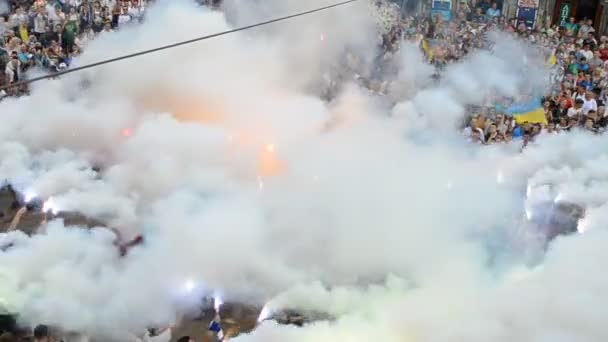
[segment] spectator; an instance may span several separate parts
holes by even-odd
[[[5,71],[6,78],[6,82],[10,84],[18,82],[21,80],[21,63],[16,53],[11,56],[11,60],[9,62],[6,66]]]
[[[51,340],[50,332],[48,326],[44,325],[39,325],[34,328],[34,342],[50,342]]]
[[[575,19],[574,17],[570,17],[569,22],[564,25],[566,35],[572,37],[576,36],[578,32],[578,25],[575,21]]]
[[[592,25],[592,23],[593,23],[591,19],[589,19],[585,21],[584,20],[578,31],[578,37],[581,38],[586,38],[589,33],[594,33],[595,31]]]
[[[588,91],[585,95],[581,109],[582,109],[582,113],[583,115],[587,115],[590,111],[592,111],[596,112],[598,108],[597,107],[597,103],[595,99],[595,95],[592,91]]]
[[[486,13],[489,18],[492,19],[496,18],[501,16],[501,12],[499,8],[498,10],[498,6],[496,2],[493,2],[491,6],[487,11]]]

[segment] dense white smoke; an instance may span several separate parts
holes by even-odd
[[[543,138],[520,155],[516,146],[479,148],[467,145],[456,131],[468,104],[481,104],[491,92],[516,97],[524,85],[542,86],[546,78],[539,57],[527,53],[528,74],[512,61],[528,51],[508,37],[496,36],[495,53],[479,52],[448,68],[439,84],[426,82],[431,73],[414,45],[407,46],[399,57],[398,102],[391,110],[354,84],[347,85],[336,101],[326,105],[311,89],[328,67],[340,63],[345,48],[371,61],[378,41],[374,24],[363,4],[353,4],[321,14],[116,63],[87,72],[34,85],[32,96],[2,102],[0,176],[47,199],[51,195],[61,210],[74,210],[103,221],[127,235],[144,233],[145,243],[120,259],[110,230],[66,229],[61,221],[50,222],[45,233],[28,238],[16,232],[3,236],[16,246],[0,254],[0,296],[27,323],[46,323],[119,341],[152,325],[173,323],[184,300],[192,295],[183,283],[220,290],[233,300],[271,300],[270,307],[294,306],[331,312],[339,321],[298,329],[265,323],[256,333],[238,338],[246,341],[381,340],[388,341],[599,341],[608,337],[601,321],[608,299],[603,293],[608,281],[601,273],[607,235],[603,232],[605,197],[600,185],[591,189],[587,182],[602,182],[605,159],[601,139],[581,134]],[[151,8],[146,24],[101,37],[91,43],[78,63],[86,63],[328,4],[324,1],[227,1],[227,18],[184,1],[170,0]],[[589,211],[589,234],[560,239],[551,246],[542,264],[527,268],[525,256],[513,253],[509,233],[522,228],[524,190],[529,178],[563,184],[564,192],[595,208]]]

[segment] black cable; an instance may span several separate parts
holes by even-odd
[[[81,66],[60,71],[26,80],[20,81],[10,84],[0,86],[0,91],[33,83],[39,81],[56,77],[104,65],[160,51],[177,47],[194,43],[200,41],[221,36],[262,26],[314,13],[341,6],[358,1],[360,0],[348,0],[342,2],[286,16],[238,28],[200,37],[163,46],[126,55],[105,60]]]

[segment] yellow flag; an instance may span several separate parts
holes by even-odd
[[[423,38],[421,46],[422,44],[422,49],[427,56],[428,58],[432,58],[433,52],[430,48],[427,40]]]
[[[29,41],[29,36],[27,28],[25,25],[20,25],[19,30],[20,35],[21,39],[24,43]]]

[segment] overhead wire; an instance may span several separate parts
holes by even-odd
[[[326,10],[342,6],[359,1],[360,0],[347,0],[341,2],[281,17],[241,27],[191,39],[154,48],[104,60],[47,74],[29,79],[25,79],[17,82],[0,86],[0,91],[16,87],[24,86],[35,82],[58,77],[64,75],[81,71],[112,63],[145,55],[182,46],[192,44],[201,41],[226,35],[267,25]]]

